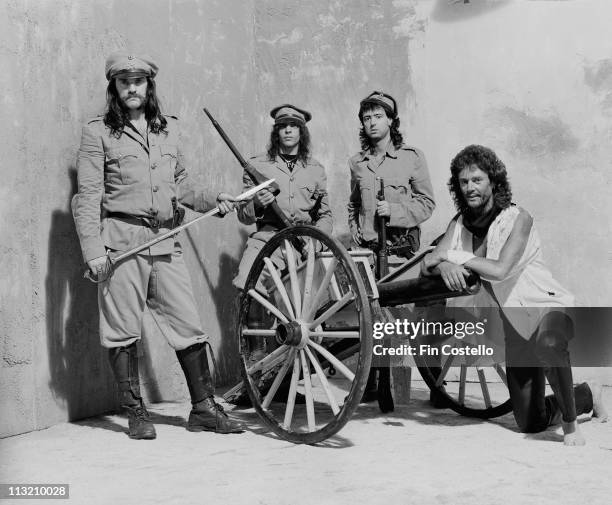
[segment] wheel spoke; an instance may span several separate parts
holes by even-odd
[[[357,331],[315,331],[313,330],[309,332],[310,336],[315,337],[338,338],[352,338],[359,339],[361,334]]]
[[[306,346],[305,351],[310,361],[313,365],[315,369],[316,373],[328,399],[328,402],[331,408],[334,415],[337,415],[340,411],[339,407],[333,394],[331,388],[323,370],[321,366],[316,357],[308,347]]]
[[[292,348],[281,369],[275,378],[271,386],[262,403],[262,408],[267,409],[272,401],[282,381],[287,373],[289,368],[293,363],[296,351],[296,349]]]
[[[350,301],[354,299],[354,296],[352,292],[347,292],[341,299],[337,301],[322,314],[314,321],[309,324],[310,328],[315,328],[324,322],[333,315],[347,305]]]
[[[313,238],[309,238],[307,246],[307,255],[306,270],[304,288],[304,296],[302,304],[302,314],[306,311],[310,302],[311,293],[314,274],[315,258],[315,250]]]
[[[334,367],[337,370],[345,376],[351,382],[356,378],[352,371],[347,367],[331,353],[326,349],[320,345],[311,340],[307,343],[316,350],[330,362]]]
[[[287,292],[283,284],[280,276],[276,268],[270,258],[265,257],[264,262],[271,276],[279,294],[284,304],[288,314],[293,320],[295,317]]]
[[[323,297],[326,292],[336,268],[338,263],[338,259],[333,258],[329,265],[322,281],[312,301],[307,309],[303,313],[302,319],[307,322],[311,320],[315,313]]]
[[[292,246],[287,239],[285,242],[285,251],[287,260],[287,264],[289,271],[291,290],[292,291],[294,308],[296,317],[300,318],[301,312],[301,307],[302,307],[300,290],[296,268],[296,261],[294,251]]]
[[[436,387],[440,387],[443,385],[444,379],[450,368],[452,364],[454,359],[454,355],[449,355],[443,367],[439,376],[436,381]]]
[[[256,372],[261,371],[265,371],[265,369],[269,367],[274,366],[279,363],[284,359],[284,354],[288,352],[289,346],[283,345],[273,351],[268,355],[261,360],[257,362],[252,365],[247,369],[247,373],[250,375]]]
[[[467,366],[463,364],[461,365],[460,374],[460,380],[459,389],[458,402],[460,405],[464,405],[465,399],[466,378],[467,372]]]
[[[491,408],[492,405],[484,371],[482,368],[477,368],[478,377],[480,383],[484,401],[487,408]]]
[[[507,377],[505,372],[502,366],[497,363],[496,362],[493,366],[499,376],[503,382],[506,386],[507,388]]]
[[[286,430],[290,429],[294,411],[297,387],[300,371],[300,361],[296,353],[294,359],[294,363],[293,370],[287,402],[284,419],[283,426]]]
[[[306,405],[308,428],[310,432],[314,431],[316,426],[314,408],[314,404],[310,374],[310,368],[307,362],[303,348],[299,352],[302,366],[304,381],[304,389]]]
[[[286,316],[268,300],[256,291],[253,289],[248,290],[248,294],[262,305],[262,306],[275,315],[283,322],[289,322]]]
[[[276,335],[276,331],[272,329],[250,329],[246,328],[242,330],[242,334],[245,336],[266,337],[273,337]]]

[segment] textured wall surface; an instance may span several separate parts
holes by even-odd
[[[211,186],[239,191],[241,170],[200,110],[207,105],[246,155],[265,149],[271,122],[267,112],[275,105],[289,101],[312,111],[313,154],[326,166],[338,237],[346,236],[347,158],[359,149],[357,112],[359,100],[376,88],[397,97],[406,142],[422,148],[427,156],[439,207],[424,227],[425,241],[441,233],[454,212],[446,188],[450,158],[467,143],[482,143],[496,149],[509,169],[516,200],[535,216],[554,275],[576,293],[581,305],[611,305],[612,297],[610,200],[607,196],[611,173],[612,41],[609,36],[612,4],[606,0],[472,0],[468,4],[437,0],[256,0],[114,0],[4,0],[0,4],[2,183],[0,187],[0,437],[114,409],[114,388],[104,353],[98,343],[96,289],[82,278],[82,260],[68,204],[75,189],[75,157],[83,121],[103,111],[105,83],[103,72],[104,57],[112,51],[126,48],[150,53],[160,64],[158,87],[166,111],[180,116],[187,132],[191,175]],[[222,382],[237,378],[233,331],[236,307],[231,282],[248,231],[232,216],[199,225],[183,237],[203,324],[211,336]],[[186,398],[187,392],[174,356],[146,316],[144,325],[143,370],[146,394],[151,400]]]

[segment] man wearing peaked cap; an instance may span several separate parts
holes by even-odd
[[[154,61],[150,57],[142,55],[138,56],[131,53],[123,52],[116,52],[108,56],[105,66],[105,74],[108,81],[119,75],[135,77],[140,76],[149,77],[153,79],[157,75],[158,67]]]
[[[108,82],[106,112],[84,125],[77,161],[78,191],[72,202],[73,214],[84,258],[92,273],[98,277],[101,344],[108,349],[110,363],[119,386],[120,400],[128,415],[130,439],[151,439],[157,436],[141,397],[138,376],[138,354],[136,343],[141,337],[145,301],[161,332],[175,351],[186,378],[193,405],[187,425],[188,431],[243,432],[242,426],[228,417],[214,400],[214,390],[206,356],[207,336],[203,330],[190,283],[190,278],[176,237],[169,238],[116,264],[113,272],[107,259],[145,243],[179,225],[181,214],[177,202],[202,213],[218,205],[221,215],[233,210],[234,198],[226,193],[219,193],[194,182],[185,169],[176,117],[161,114],[155,82],[158,66],[150,57],[121,52],[110,55],[106,61],[105,72]]]
[[[238,209],[238,218],[245,224],[256,224],[257,230],[249,239],[239,267],[239,272],[233,284],[241,290],[244,286],[248,273],[257,254],[265,242],[283,227],[270,207],[271,203],[276,200],[280,208],[293,224],[312,224],[329,233],[332,231],[332,217],[328,200],[325,168],[310,155],[310,135],[306,124],[312,117],[309,112],[290,104],[283,104],[272,109],[269,114],[274,120],[267,151],[252,157],[249,162],[261,173],[269,178],[274,178],[279,186],[280,191],[276,197],[269,189],[260,190],[252,202]],[[245,171],[243,176],[244,190],[252,187],[254,183]],[[311,215],[314,208],[317,215]]]
[[[253,156],[249,161],[263,176],[275,179],[280,191],[276,196],[267,189],[258,192],[252,201],[238,209],[238,219],[245,224],[254,224],[257,230],[249,236],[239,267],[238,273],[233,282],[234,286],[240,290],[244,289],[248,275],[256,257],[267,241],[284,227],[270,205],[276,201],[280,209],[292,224],[311,224],[330,234],[332,230],[332,217],[327,190],[326,172],[321,163],[310,155],[310,135],[306,123],[310,121],[312,116],[308,111],[290,104],[283,104],[271,109],[270,115],[274,121],[267,151]],[[263,354],[263,339],[252,338],[250,342],[251,362],[256,362]],[[266,317],[263,310],[255,313],[260,304],[252,304],[249,317],[255,322],[262,320]],[[254,186],[254,182],[245,170],[243,177],[244,190]],[[239,397],[225,396],[226,400],[236,403],[248,400],[244,391]],[[281,264],[283,258],[271,258],[277,264]]]
[[[281,124],[293,121],[299,124],[304,125],[309,122],[312,116],[309,112],[289,104],[283,104],[271,110],[270,115],[274,120],[275,124]]]
[[[351,180],[351,190],[348,206],[348,220],[353,242],[358,246],[376,251],[381,247],[386,247],[388,256],[412,257],[420,246],[420,225],[432,215],[435,205],[432,186],[426,160],[422,151],[403,142],[403,136],[399,130],[400,123],[396,100],[390,95],[381,91],[374,91],[360,102],[358,113],[361,127],[359,134],[362,150],[350,158],[348,162]],[[372,368],[364,397],[371,400],[376,397],[376,376]],[[378,244],[378,236],[380,217],[386,221],[387,244]],[[381,178],[384,184],[384,200],[377,199]]]
[[[395,100],[391,95],[376,90],[361,101],[358,116],[361,123],[360,136],[362,150],[348,160],[351,177],[351,193],[348,207],[350,228],[354,242],[359,246],[378,248],[378,217],[388,218],[387,235],[394,246],[401,244],[409,245],[400,249],[396,247],[390,252],[401,252],[401,256],[410,257],[419,248],[420,224],[430,217],[435,207],[432,187],[424,154],[417,148],[404,144],[402,135],[399,129],[400,121]],[[377,200],[376,195],[379,189],[377,178],[384,180],[385,200]]]

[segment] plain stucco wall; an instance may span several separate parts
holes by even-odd
[[[608,36],[612,7],[608,1],[482,0],[453,4],[445,0],[346,1],[310,0],[227,0],[33,1],[5,0],[0,7],[0,53],[2,60],[2,152],[0,198],[0,327],[1,331],[0,436],[14,434],[113,409],[114,388],[104,353],[98,343],[95,287],[82,279],[82,260],[68,203],[75,189],[74,163],[83,121],[103,111],[105,85],[103,65],[106,54],[124,48],[147,52],[160,62],[158,87],[166,112],[180,116],[187,130],[192,175],[206,184],[239,192],[241,170],[200,109],[207,105],[246,155],[264,150],[270,132],[269,108],[288,101],[305,107],[315,115],[310,125],[314,155],[326,166],[338,236],[346,236],[347,157],[358,150],[358,101],[374,89],[382,89],[397,97],[406,142],[422,148],[427,156],[439,207],[424,227],[425,241],[442,232],[453,211],[446,187],[450,158],[468,143],[483,143],[495,149],[507,164],[517,201],[535,216],[554,275],[577,294],[581,305],[611,305],[609,202],[612,64],[612,42]],[[231,281],[247,231],[232,216],[197,226],[183,238],[204,325],[211,337],[223,382],[237,378],[233,328],[236,318]],[[188,397],[174,354],[146,318],[143,370],[146,394],[152,400]]]

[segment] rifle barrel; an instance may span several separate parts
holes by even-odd
[[[243,168],[248,165],[248,164],[236,147],[233,143],[229,138],[223,129],[206,108],[203,108],[203,110],[208,117],[219,134],[232,152],[240,164]]]

